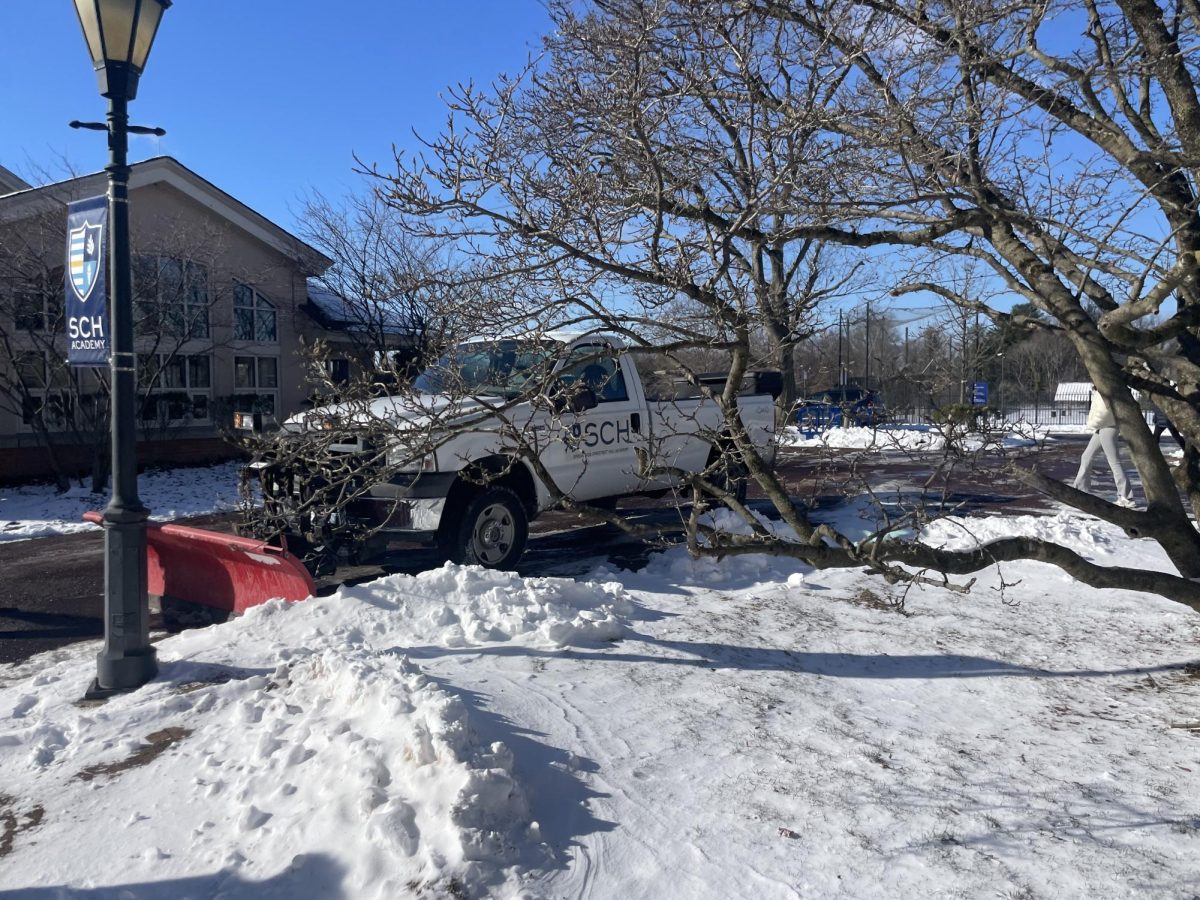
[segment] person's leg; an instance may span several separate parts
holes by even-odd
[[[1091,489],[1090,471],[1095,455],[1100,450],[1099,434],[1093,433],[1081,457],[1079,469],[1073,484],[1075,488],[1089,493]]]
[[[1113,428],[1103,428],[1098,433],[1099,441],[1112,472],[1117,492],[1118,502],[1123,501],[1128,502],[1132,500],[1132,489],[1120,458],[1117,442],[1117,430]]]

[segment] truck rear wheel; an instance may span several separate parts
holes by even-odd
[[[528,535],[528,520],[524,505],[514,492],[505,487],[489,487],[472,496],[462,505],[460,515],[447,522],[439,536],[439,542],[446,557],[455,563],[480,565],[487,568],[510,569],[516,565],[524,550]]]

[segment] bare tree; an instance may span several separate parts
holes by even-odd
[[[61,430],[73,418],[74,375],[65,366],[58,337],[63,333],[63,272],[61,264],[63,233],[61,219],[44,213],[20,228],[8,227],[0,231],[0,407],[26,423],[46,452],[46,458],[60,490],[67,489],[69,482],[59,448]]]
[[[72,367],[68,362],[64,330],[64,284],[62,264],[66,202],[50,197],[43,211],[0,230],[0,406],[26,422],[43,450],[58,487],[64,491],[81,462],[90,469],[92,490],[103,491],[109,472],[109,385],[107,367]],[[190,221],[162,220],[152,234],[141,235],[132,248],[136,348],[139,355],[139,431],[144,438],[168,439],[189,425],[212,423],[218,412],[210,406],[212,352],[222,343],[213,336],[230,325],[231,291],[216,274],[223,267],[225,240],[222,231]]]
[[[850,2],[821,5],[783,0],[737,4],[829,40],[833,63],[844,62],[855,70],[836,99],[844,114],[829,124],[862,154],[874,154],[879,164],[852,198],[857,209],[875,209],[877,221],[921,221],[923,229],[953,224],[940,238],[920,242],[938,258],[968,257],[986,265],[1000,284],[1044,312],[1070,341],[1088,373],[1115,411],[1146,491],[1148,510],[1128,512],[1035,475],[1037,485],[1056,498],[1159,542],[1184,577],[1200,574],[1200,537],[1180,501],[1178,486],[1199,509],[1196,448],[1200,425],[1195,314],[1200,286],[1196,177],[1200,130],[1196,72],[1197,11],[1192,3],[1041,3],[1028,8],[969,3]],[[1151,437],[1131,390],[1143,390],[1178,421],[1190,444],[1182,468],[1173,473]],[[930,291],[1003,323],[1005,314],[937,281],[911,283],[906,289]],[[1097,573],[1098,584],[1120,583]],[[1062,29],[1067,20],[1078,22],[1080,29]]]
[[[301,215],[301,234],[310,245],[319,249],[333,262],[316,280],[338,306],[336,313],[342,337],[352,345],[363,367],[396,365],[410,376],[438,356],[455,330],[461,330],[461,316],[471,289],[462,286],[467,280],[446,261],[444,253],[432,242],[416,240],[403,228],[396,210],[385,203],[373,189],[338,204],[317,193],[307,202]]]
[[[471,252],[479,276],[507,286],[520,315],[535,323],[596,323],[625,337],[637,354],[669,360],[679,375],[719,403],[724,425],[712,436],[727,460],[749,472],[794,537],[779,537],[714,480],[715,469],[677,474],[694,504],[686,522],[691,550],[714,555],[772,552],[823,566],[863,566],[895,581],[937,580],[1020,557],[1048,561],[1089,584],[1155,592],[1200,609],[1200,538],[1129,391],[1143,387],[1179,420],[1193,447],[1200,436],[1193,351],[1199,236],[1192,184],[1198,110],[1189,55],[1194,9],[1094,8],[1084,45],[1056,58],[1038,45],[1039,30],[1060,7],[910,6],[885,0],[820,5],[782,0],[683,3],[664,0],[605,0],[586,13],[565,2],[551,5],[556,27],[542,59],[485,91],[466,85],[451,93],[451,124],[417,160],[398,159],[383,187],[413,233]],[[1044,492],[1161,543],[1182,576],[1099,566],[1055,543],[1012,537],[964,553],[939,550],[898,536],[922,516],[907,513],[861,541],[807,520],[756,449],[739,417],[737,387],[744,372],[762,363],[753,341],[766,309],[794,298],[810,240],[917,253],[930,279],[905,283],[901,291],[924,290],[1005,327],[1055,329],[1066,335],[1127,433],[1150,502],[1147,511],[1128,511],[1034,475]],[[1048,323],[1001,312],[942,274],[945,261],[963,258],[987,267],[1000,286],[1046,312]],[[704,382],[684,354],[700,349],[728,353],[731,374],[718,391]],[[745,519],[748,535],[717,530],[698,517],[705,496],[725,499]],[[1066,130],[1096,146],[1098,156],[1055,173],[1048,162],[1070,159],[1057,144]],[[1146,240],[1127,213],[1159,215],[1167,240]],[[538,442],[513,423],[513,436],[536,469]],[[559,501],[571,505],[570,489],[549,479]],[[1184,483],[1196,503],[1196,479]]]

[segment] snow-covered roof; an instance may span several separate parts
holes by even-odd
[[[352,301],[310,279],[307,285],[308,300],[316,313],[315,318],[325,327],[334,330],[358,332],[368,329],[393,336],[409,335],[412,331],[410,325],[398,311],[383,304],[367,301]]]
[[[1054,400],[1056,402],[1079,402],[1086,403],[1090,402],[1090,396],[1092,388],[1092,382],[1062,382],[1057,385]]]

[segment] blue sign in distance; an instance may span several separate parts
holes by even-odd
[[[65,270],[65,306],[69,364],[75,366],[104,366],[108,364],[109,342],[107,331],[107,282],[106,277],[108,212],[107,197],[101,196],[73,202],[68,207],[67,236]]]
[[[972,388],[972,405],[977,406],[986,406],[988,403],[988,383],[984,382],[974,382]]]

